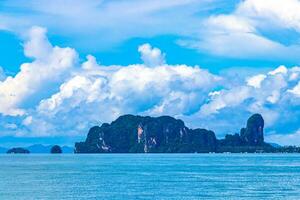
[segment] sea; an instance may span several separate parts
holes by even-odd
[[[300,200],[300,154],[294,154],[101,154],[87,155],[67,154],[55,155],[45,154],[11,155],[2,154],[0,158],[0,200],[7,200],[78,200],[87,200],[91,199],[110,200],[147,199],[151,200],[168,199],[176,200],[193,199],[231,199],[264,200],[269,199]]]

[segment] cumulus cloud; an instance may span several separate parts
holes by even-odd
[[[209,103],[205,104],[201,107],[200,113],[204,115],[210,115],[216,113],[217,113],[222,109],[226,107],[234,107],[239,105],[248,98],[248,97],[251,92],[249,87],[242,86],[240,87],[233,88],[229,90],[224,90],[220,91],[212,96]]]
[[[28,34],[28,41],[25,43],[24,48],[24,54],[28,57],[34,58],[37,59],[46,59],[49,55],[51,52],[53,48],[46,36],[46,29],[41,27],[32,27]]]
[[[271,75],[282,74],[287,74],[288,70],[285,66],[280,66],[274,70],[271,71],[267,74]]]
[[[85,76],[77,75],[61,85],[59,93],[54,94],[48,99],[42,100],[39,105],[38,110],[47,114],[55,114],[61,110],[69,109],[69,111],[78,106],[81,102],[88,103],[93,101],[101,97],[101,85],[103,80],[102,77],[91,80]]]
[[[222,110],[230,109],[231,110],[240,110],[247,111],[250,113],[257,112],[263,114],[266,120],[267,127],[273,126],[284,112],[288,115],[292,115],[293,113],[294,106],[299,105],[298,90],[299,79],[296,80],[299,74],[298,67],[288,69],[284,66],[279,66],[279,67],[265,74],[260,74],[247,78],[244,85],[242,85],[225,89],[219,91],[210,96],[210,100],[200,108],[200,114],[206,115],[210,115],[223,112]]]
[[[15,130],[3,125],[2,128],[8,129],[4,132],[21,136],[43,136],[84,134],[90,126],[104,122],[109,122],[122,114],[162,115],[167,114],[177,116],[187,115],[197,112],[201,105],[206,101],[206,97],[211,90],[221,84],[223,78],[197,66],[179,65],[170,65],[166,63],[164,53],[159,49],[148,44],[143,44],[137,48],[143,63],[125,66],[116,65],[104,66],[99,63],[94,56],[88,55],[83,63],[78,63],[77,54],[74,49],[54,46],[49,42],[46,33],[46,29],[39,27],[32,27],[27,35],[27,39],[24,44],[24,52],[26,56],[32,58],[32,62],[22,64],[20,71],[13,77],[7,77],[0,84],[0,112],[2,118],[12,117],[17,125]]]
[[[82,64],[82,68],[86,70],[91,70],[98,66],[98,65],[97,61],[95,57],[91,55],[89,55],[86,57],[87,61]]]
[[[34,61],[30,63],[25,63],[20,66],[20,71],[14,77],[10,76],[6,77],[4,81],[0,81],[0,113],[13,116],[25,114],[26,111],[20,107],[23,101],[27,98],[33,95],[42,89],[43,84],[59,81],[60,77],[65,71],[73,66],[76,60],[77,54],[73,49],[67,48],[53,47],[49,42],[45,35],[46,31],[45,29],[38,27],[33,27],[29,32],[29,37],[24,46],[25,55],[32,57]]]
[[[160,50],[161,49],[156,48],[152,48],[150,44],[142,44],[138,49],[138,50],[141,54],[141,59],[144,61],[145,65],[150,66],[150,67],[153,66],[163,65],[165,62],[164,56]]]
[[[247,85],[250,86],[254,87],[255,88],[259,88],[261,87],[261,83],[266,77],[267,76],[263,74],[259,74],[248,78],[247,81]]]
[[[264,73],[260,72],[241,81],[225,74],[221,75],[216,75],[198,66],[178,65],[171,65],[166,62],[165,55],[159,49],[148,44],[141,45],[138,49],[142,63],[125,66],[117,65],[103,66],[93,55],[88,55],[83,63],[79,63],[75,49],[54,46],[47,40],[45,28],[33,27],[30,31],[24,45],[26,55],[33,58],[32,62],[21,65],[20,72],[13,77],[6,77],[0,84],[0,116],[3,121],[0,125],[6,134],[21,136],[39,136],[84,135],[90,126],[111,121],[123,114],[157,115],[171,115],[185,120],[189,126],[209,128],[216,131],[217,135],[221,136],[230,132],[238,131],[251,113],[262,113],[265,119],[267,129],[266,133],[283,132],[287,123],[298,124],[300,113],[297,109],[300,104],[300,67],[294,67],[290,68],[282,66]],[[295,132],[295,126],[291,126],[287,133]],[[241,26],[236,26],[237,31],[244,28]],[[29,106],[25,102],[29,101],[33,103]],[[46,95],[40,95],[47,91]],[[7,119],[8,123],[4,123]]]
[[[77,131],[76,126],[80,130],[85,129],[93,123],[108,122],[123,114],[131,113],[136,114],[161,115],[165,114],[176,115],[195,112],[205,100],[205,97],[211,89],[220,83],[221,78],[202,69],[197,66],[177,65],[169,65],[164,62],[157,62],[157,55],[162,55],[159,49],[153,48],[140,50],[146,45],[139,46],[141,56],[152,64],[141,64],[125,66],[103,66],[99,65],[94,57],[88,56],[87,61],[82,64],[82,70],[78,71],[61,85],[58,92],[54,94],[50,97],[41,101],[37,107],[36,114],[37,119],[47,119],[47,123],[55,124],[58,120],[66,118],[73,112],[72,120],[64,124],[64,128],[68,127]],[[160,54],[151,52],[153,49]],[[81,123],[85,121],[89,123]]]

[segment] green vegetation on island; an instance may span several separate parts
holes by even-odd
[[[264,122],[263,117],[259,114],[254,114],[248,119],[246,127],[241,129],[240,134],[230,135],[226,135],[224,139],[217,139],[214,132],[206,129],[191,129],[185,126],[184,121],[168,116],[155,117],[127,115],[121,116],[110,124],[105,123],[100,126],[96,126],[91,128],[84,142],[79,142],[75,144],[75,153],[207,153],[211,152],[220,153],[228,152],[237,153],[247,152],[251,153],[260,152],[285,152],[284,148],[277,148],[265,142],[264,141]],[[286,152],[294,152],[296,149],[290,149]]]

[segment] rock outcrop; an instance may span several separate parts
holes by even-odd
[[[22,148],[12,148],[8,150],[7,153],[8,154],[29,154],[30,153],[29,150]]]
[[[253,145],[262,145],[264,142],[264,134],[263,136],[264,122],[263,117],[259,114],[254,114],[248,119],[246,128],[242,128],[240,134],[241,138],[246,144]]]
[[[85,142],[80,142],[75,144],[75,153],[156,153],[161,153],[168,152],[172,153],[179,152],[206,152],[215,151],[216,147],[216,138],[214,132],[203,129],[197,129],[193,130],[186,127],[183,121],[168,116],[156,117],[158,118],[150,117],[146,117],[130,115],[125,115],[120,117],[110,124],[103,124],[101,127],[97,126],[91,128]]]
[[[264,122],[263,117],[259,114],[253,114],[247,121],[247,123],[246,128],[242,128],[240,132],[240,134],[230,135],[226,135],[225,138],[219,141],[218,150],[220,152],[272,152],[276,149],[273,146],[264,142],[264,131],[263,133],[264,126]]]
[[[100,126],[96,126],[91,128],[84,142],[75,143],[75,153],[192,153],[196,152],[200,153],[217,152],[252,152],[264,150],[265,148],[271,146],[264,143],[263,133],[264,123],[263,118],[258,113],[248,118],[247,127],[243,129],[240,134],[232,135],[226,135],[225,139],[219,140],[217,139],[214,132],[206,129],[190,129],[186,127],[183,121],[168,116],[156,117],[146,117],[130,115],[121,116],[110,124],[105,123]]]
[[[62,152],[62,150],[60,146],[56,145],[55,145],[51,148],[50,153],[53,154],[61,154]]]

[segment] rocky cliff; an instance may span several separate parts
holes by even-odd
[[[259,114],[253,114],[247,121],[246,128],[242,128],[240,131],[240,134],[230,135],[226,135],[224,139],[219,140],[218,151],[221,152],[272,152],[276,149],[272,146],[264,142],[264,131],[263,133],[264,126],[264,122],[263,117]]]
[[[96,126],[91,128],[84,142],[75,143],[75,153],[192,153],[196,152],[200,153],[215,152],[223,152],[227,151],[234,152],[238,152],[263,150],[264,148],[269,147],[264,141],[263,136],[264,121],[260,114],[255,114],[248,119],[246,128],[242,129],[240,135],[227,135],[225,139],[219,140],[216,137],[214,132],[206,129],[190,129],[186,127],[183,121],[168,116],[156,117],[146,117],[130,115],[121,116],[110,124],[105,123],[100,126]]]
[[[263,130],[264,128],[264,121],[261,115],[259,114],[254,114],[248,119],[246,128],[242,128],[240,134],[241,139],[246,143],[250,144],[251,145],[262,145],[264,142]]]

